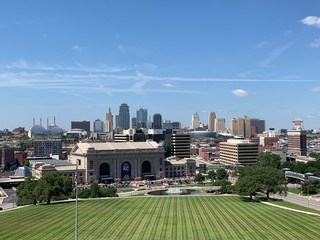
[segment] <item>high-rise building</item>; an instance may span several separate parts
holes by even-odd
[[[111,112],[111,111],[110,107],[109,110],[106,114],[106,118],[105,125],[104,127],[106,128],[104,129],[106,133],[109,133],[113,131],[113,116]]]
[[[125,130],[130,128],[130,116],[129,107],[126,103],[122,103],[119,108],[118,127]]]
[[[225,119],[223,118],[216,118],[215,121],[215,125],[214,123],[215,127],[214,128],[215,132],[219,133],[225,130],[226,126],[225,128]]]
[[[147,109],[143,109],[141,106],[139,109],[138,108],[136,112],[137,116],[136,114],[137,122],[137,128],[146,128],[148,118],[148,114]]]
[[[215,127],[215,123],[216,115],[214,112],[210,112],[208,116],[208,130],[211,131],[217,131]]]
[[[131,122],[132,129],[137,129],[137,118],[136,117],[132,117]]]
[[[104,132],[104,125],[103,121],[99,120],[101,119],[96,119],[93,123],[93,132],[96,133],[100,133]]]
[[[200,127],[200,119],[198,113],[194,113],[192,116],[191,123],[191,129],[196,129]]]
[[[264,130],[265,132],[265,120],[256,119],[256,118],[253,119],[246,116],[242,117],[236,118],[231,119],[230,124],[230,128],[233,135],[238,135],[247,138],[254,136],[257,134],[263,133]]]
[[[34,149],[33,153],[35,157],[46,157],[52,155],[57,155],[61,156],[62,152],[62,140],[60,139],[34,139],[32,145],[33,143],[33,149]]]
[[[152,129],[153,125],[152,119],[150,115],[148,115],[146,126],[147,129]]]
[[[161,114],[157,113],[156,112],[153,116],[153,129],[162,129],[162,118]]]
[[[180,158],[190,158],[190,134],[172,134],[171,137],[171,155]]]
[[[221,162],[228,164],[235,165],[253,165],[257,163],[258,153],[259,144],[257,143],[252,143],[247,140],[228,139],[227,142],[220,142],[220,158]]]
[[[265,130],[265,120],[261,120],[256,118],[252,118],[250,119],[251,131],[251,135],[258,134],[262,134]]]
[[[287,141],[288,146],[287,150],[287,154],[290,155],[306,156],[307,154],[307,140],[306,131],[302,129],[302,127],[303,121],[298,119],[293,121],[294,126],[294,130],[287,130],[287,134],[288,142]]]
[[[90,121],[85,121],[85,120],[83,121],[72,121],[71,124],[71,129],[81,129],[87,131],[87,134],[89,137],[90,133]]]
[[[0,169],[3,169],[8,170],[16,164],[14,152],[14,148],[6,146],[5,146],[1,148],[0,149]]]

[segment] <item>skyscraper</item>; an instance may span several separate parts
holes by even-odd
[[[214,131],[218,133],[223,131],[224,129],[225,131],[225,119],[223,118],[216,118],[215,120],[215,124]]]
[[[93,131],[96,133],[102,133],[104,129],[104,125],[103,121],[99,120],[101,119],[96,119],[93,123]]]
[[[191,129],[195,129],[199,128],[200,124],[200,121],[198,113],[196,113],[192,115],[191,124]]]
[[[233,135],[237,135],[245,137],[250,137],[251,135],[251,131],[250,118],[249,118],[245,116],[244,118],[235,118],[231,119],[230,124],[230,128]]]
[[[240,135],[247,138],[254,136],[259,133],[263,133],[264,130],[265,132],[265,120],[262,120],[254,118],[250,118],[246,116],[245,116],[241,118],[235,118],[231,119],[230,124],[230,128],[232,132],[233,135]]]
[[[217,131],[215,128],[215,122],[216,116],[215,112],[210,112],[208,116],[208,130],[211,131]]]
[[[126,103],[122,103],[119,108],[118,127],[125,130],[130,128],[130,116],[129,107]]]
[[[153,128],[156,129],[162,129],[162,118],[161,114],[157,113],[156,112],[153,116]]]
[[[105,132],[109,133],[113,131],[113,116],[111,112],[111,111],[110,107],[109,110],[106,114],[105,128]]]
[[[288,145],[287,154],[290,155],[306,156],[307,154],[307,140],[306,131],[302,129],[302,125],[303,121],[298,119],[293,121],[294,127],[294,129],[292,130],[288,130],[287,133],[288,141]]]
[[[143,109],[141,106],[138,110],[137,108],[137,128],[146,128],[147,124],[148,116],[147,109]]]

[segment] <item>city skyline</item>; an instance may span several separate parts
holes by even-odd
[[[172,2],[130,1],[98,1],[91,3],[84,1],[44,1],[36,0],[29,2],[15,0],[3,2],[3,12],[0,16],[0,29],[2,33],[0,64],[0,87],[2,116],[0,120],[0,128],[32,127],[32,119],[57,118],[57,126],[67,129],[73,120],[87,120],[92,122],[98,118],[103,119],[110,106],[113,113],[117,113],[121,102],[130,105],[130,115],[134,116],[134,109],[140,106],[148,110],[149,116],[159,112],[164,120],[180,121],[184,127],[190,126],[190,117],[197,111],[201,122],[207,124],[208,112],[215,112],[218,118],[225,118],[228,124],[230,118],[247,116],[266,120],[266,129],[273,127],[277,129],[292,127],[291,121],[297,118],[303,119],[305,129],[319,129],[320,109],[318,103],[320,88],[318,61],[320,48],[320,16],[318,12],[320,2],[313,0],[306,3],[298,1],[240,1],[229,3],[214,1],[191,2],[179,1]]]

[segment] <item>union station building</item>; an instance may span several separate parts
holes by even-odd
[[[69,161],[73,164],[78,164],[78,179],[84,183],[90,183],[94,181],[104,182],[121,181],[148,179],[159,179],[165,177],[165,152],[163,147],[152,141],[148,141],[144,142],[114,142],[88,143],[82,142],[77,144],[72,150],[69,156]]]

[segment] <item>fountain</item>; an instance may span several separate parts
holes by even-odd
[[[182,192],[180,188],[176,187],[172,188],[170,188],[165,192],[169,195],[180,195]]]
[[[150,195],[181,195],[196,194],[200,193],[199,189],[181,189],[177,187],[173,187],[168,189],[154,190],[147,193]]]

